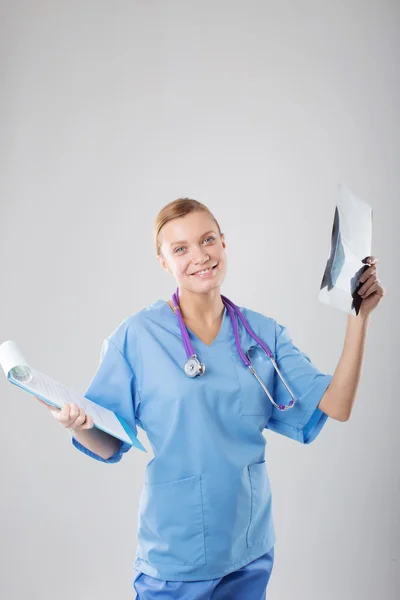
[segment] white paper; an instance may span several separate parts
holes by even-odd
[[[94,425],[100,429],[115,437],[146,451],[137,438],[132,440],[127,433],[116,415],[111,411],[93,402],[82,395],[68,388],[59,382],[31,367],[24,358],[16,343],[12,341],[6,341],[0,345],[0,363],[9,381],[43,400],[50,405],[60,408],[65,404],[75,403],[80,407],[84,409],[85,413],[93,417]]]
[[[358,314],[363,299],[356,293],[360,286],[358,279],[368,267],[362,260],[371,255],[372,225],[372,208],[366,203],[355,195],[343,184],[339,184],[337,189],[338,193],[338,199],[335,211],[331,240],[331,252],[327,262],[322,280],[318,297],[320,301],[351,314]]]

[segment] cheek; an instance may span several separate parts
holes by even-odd
[[[177,261],[175,265],[175,267],[174,272],[176,277],[185,277],[187,272],[189,269],[189,263],[186,261]]]
[[[224,278],[227,272],[227,266],[225,262],[220,270],[221,277]]]
[[[227,268],[227,260],[226,256],[223,255],[218,258],[219,262],[219,270],[223,272],[225,272]]]

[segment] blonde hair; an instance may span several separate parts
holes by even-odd
[[[154,227],[154,240],[157,256],[160,254],[161,244],[159,238],[160,231],[164,225],[173,219],[186,216],[186,215],[194,212],[203,211],[209,214],[215,222],[217,226],[219,234],[222,235],[220,226],[218,222],[206,205],[196,200],[189,198],[179,198],[164,206],[157,215]]]

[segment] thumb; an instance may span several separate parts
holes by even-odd
[[[48,409],[49,409],[53,416],[57,415],[60,411],[61,409],[44,401],[40,398],[36,396],[35,397],[36,399]]]

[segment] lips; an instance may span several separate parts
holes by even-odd
[[[201,269],[196,272],[195,272],[190,275],[194,275],[202,271],[209,269],[210,267],[206,267],[203,269]],[[218,264],[218,263],[212,267],[211,268],[214,269]]]

